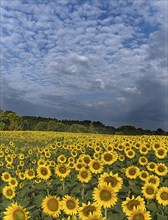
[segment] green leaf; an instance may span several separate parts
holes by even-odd
[[[167,220],[167,217],[165,216],[163,216],[159,214],[157,214],[157,219],[160,220]]]
[[[41,207],[41,203],[45,196],[45,193],[44,192],[42,193],[39,195],[38,195],[35,197],[34,198],[35,203],[37,207]]]
[[[150,203],[146,205],[147,209],[151,210],[149,211],[157,212],[157,208],[158,209],[156,204],[153,202]]]

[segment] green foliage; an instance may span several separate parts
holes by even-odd
[[[160,128],[159,127],[156,131],[144,130],[141,128],[135,128],[134,126],[130,125],[124,125],[118,128],[117,129],[111,126],[107,126],[102,123],[98,121],[97,122],[93,122],[89,120],[80,121],[78,120],[58,120],[54,118],[47,118],[31,116],[18,116],[15,112],[11,111],[4,111],[0,109],[0,130],[28,130],[49,131],[64,132],[85,133],[110,134],[129,135],[144,135],[142,134],[151,135],[168,135],[168,132],[166,132]]]

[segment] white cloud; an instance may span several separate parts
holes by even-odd
[[[73,96],[76,103],[78,103],[77,95],[82,97],[86,93],[85,100],[87,104],[87,94],[94,100],[95,96],[100,96],[98,103],[103,103],[104,106],[111,108],[111,102],[117,106],[115,110],[125,103],[127,112],[135,107],[133,101],[135,98],[140,99],[140,103],[147,102],[147,100],[141,96],[146,94],[148,90],[142,91],[143,87],[139,80],[144,78],[150,82],[150,80],[151,72],[160,86],[160,90],[166,88],[166,69],[167,63],[166,59],[167,55],[166,47],[167,43],[166,35],[167,31],[167,25],[166,18],[167,14],[166,3],[163,1],[134,1],[128,5],[126,1],[87,1],[79,5],[77,1],[61,1],[56,2],[52,1],[32,1],[25,4],[21,1],[3,1],[1,5],[2,26],[1,30],[2,34],[1,40],[2,56],[2,76],[8,83],[8,88],[15,89],[22,95],[18,96],[24,101],[35,103],[46,104],[45,95],[51,100],[49,105],[54,108],[53,94],[69,99]],[[113,118],[122,113],[125,117],[126,112],[121,112],[113,113]],[[96,103],[88,102],[90,108],[96,106]],[[100,110],[97,106],[97,117],[101,116]],[[105,121],[109,114],[103,116]],[[90,111],[86,109],[89,118]],[[149,83],[149,87],[154,85]],[[139,106],[136,101],[135,106]]]

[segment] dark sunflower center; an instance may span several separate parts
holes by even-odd
[[[162,192],[160,195],[161,199],[166,201],[167,199],[168,201],[168,193],[166,192]]]
[[[28,171],[28,175],[31,176],[33,176],[33,171]]]
[[[7,179],[5,180],[9,179],[9,175],[7,173],[5,176],[4,174],[4,179]]]
[[[150,195],[152,195],[154,193],[154,189],[150,187],[149,186],[146,190],[146,193]]]
[[[137,200],[132,200],[127,203],[127,207],[131,212],[133,209],[133,208],[138,206],[139,204],[140,206],[140,202]]]
[[[110,191],[106,190],[101,190],[100,195],[100,199],[104,201],[109,201],[110,200],[112,196]]]
[[[67,169],[65,168],[67,167],[60,167],[59,170],[60,173],[65,174]]]
[[[159,166],[158,169],[159,172],[163,172],[164,171],[164,167],[163,166]]]
[[[42,168],[41,171],[42,176],[43,175],[47,175],[48,173],[46,168]]]
[[[66,203],[67,208],[72,210],[73,209],[76,207],[75,202],[71,200],[68,200]]]
[[[25,217],[25,213],[21,210],[16,210],[15,212],[14,210],[13,216],[13,220],[25,220],[26,218]]]
[[[90,159],[86,157],[85,156],[84,161],[87,165],[90,161]]]
[[[90,206],[86,206],[83,210],[83,213],[87,218],[91,212],[92,213],[96,211],[96,208],[94,206],[88,205]]]
[[[112,155],[110,154],[105,154],[104,156],[104,160],[108,162],[112,160]]]
[[[129,174],[131,175],[135,175],[136,174],[136,170],[133,168],[129,170]]]
[[[9,196],[13,195],[13,191],[10,189],[7,190],[7,195]]]
[[[140,213],[139,214],[135,214],[133,218],[133,220],[145,220],[144,215]]]
[[[16,181],[15,180],[11,180],[11,184],[14,185],[16,184]]]
[[[148,182],[154,184],[156,184],[156,179],[154,178],[150,178]]]
[[[140,149],[143,151],[141,152],[146,152],[148,150],[145,148]]]
[[[63,157],[60,158],[62,162],[63,161],[66,159]]]
[[[146,162],[146,159],[145,158],[141,158],[141,162],[144,163]]]
[[[116,178],[109,176],[110,177],[105,177],[105,183],[106,181],[109,185],[110,182],[111,186],[115,187],[117,185],[118,181]]]
[[[146,173],[142,173],[141,175],[144,179],[145,177],[146,179],[147,175]]]
[[[161,148],[159,151],[158,149],[158,153],[161,157],[164,153],[164,152]]]
[[[154,164],[150,164],[150,168],[153,169],[155,168],[155,165]]]
[[[132,151],[128,151],[128,155],[131,156],[133,155],[133,152]]]
[[[78,164],[77,166],[79,170],[80,169],[82,168],[82,164]]]
[[[56,198],[53,198],[49,199],[47,203],[47,207],[50,211],[54,212],[58,210],[59,206],[59,204]]]
[[[84,178],[84,179],[88,177],[88,173],[85,171],[84,171],[81,173],[81,177]]]
[[[100,168],[100,163],[98,162],[94,162],[93,167],[96,171],[97,170]]]

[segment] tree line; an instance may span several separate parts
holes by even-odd
[[[25,130],[44,131],[69,132],[82,133],[89,133],[108,134],[112,134],[133,135],[168,135],[168,132],[164,131],[163,129],[159,128],[158,129],[153,131],[149,130],[145,130],[141,128],[135,128],[134,126],[130,125],[124,125],[120,127],[116,128],[112,126],[109,126],[105,125],[99,121],[94,122],[96,121],[85,120],[81,121],[77,120],[59,120],[55,118],[36,117],[34,116],[20,116],[16,113],[12,111],[5,111],[1,109],[0,110],[0,130],[10,130],[8,131],[20,130],[27,131]]]

